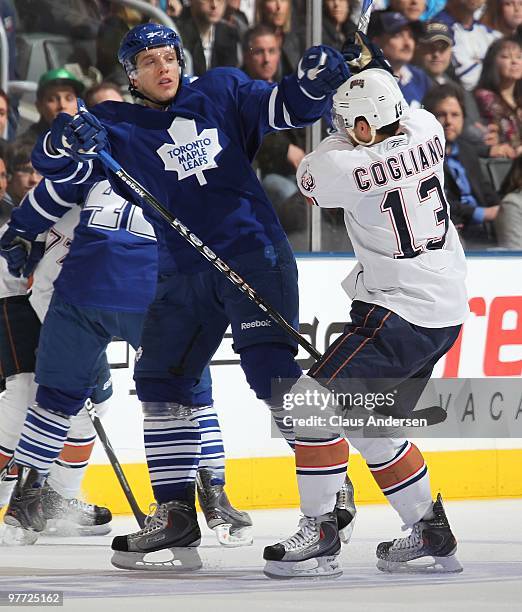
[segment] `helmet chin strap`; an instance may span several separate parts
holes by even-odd
[[[353,128],[346,128],[349,135],[352,140],[359,145],[364,146],[370,146],[374,144],[376,136],[376,129],[374,126],[370,126],[370,131],[371,137],[370,141],[362,141],[358,139],[355,133]]]
[[[128,90],[132,97],[147,101],[152,103],[164,110],[172,103],[175,98],[177,94],[170,99],[164,102],[161,102],[147,96],[141,92],[131,83],[129,83]]]

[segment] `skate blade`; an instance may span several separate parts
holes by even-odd
[[[347,545],[350,541],[353,533],[355,522],[355,516],[354,516],[348,525],[339,531],[339,537],[342,543]]]
[[[228,523],[224,523],[214,527],[213,530],[216,535],[219,544],[225,547],[232,548],[245,546],[249,546],[253,544],[253,539],[250,526],[237,529],[231,532],[232,525]]]
[[[151,558],[154,553],[127,552],[121,551],[115,551],[111,559],[112,565],[120,569],[155,571],[162,571],[176,573],[188,572],[197,570],[202,567],[202,563],[196,547],[178,548],[168,548],[172,555],[171,560],[161,561]],[[157,552],[166,552],[165,551],[155,551]],[[149,559],[145,559],[148,555]]]
[[[377,568],[383,572],[392,573],[418,573],[425,574],[448,573],[459,573],[463,571],[463,568],[455,555],[443,557],[424,557],[421,559],[432,559],[432,561],[424,562],[419,562],[420,560],[405,562],[394,562],[378,559],[377,564]]]
[[[299,562],[271,561],[266,562],[263,572],[268,578],[281,580],[299,578],[318,579],[330,579],[340,577],[343,572],[338,559],[338,555],[326,557],[320,557]]]
[[[28,530],[23,529],[19,526],[5,524],[3,530],[0,535],[0,544],[4,546],[27,546],[34,545],[38,539],[38,533]]]
[[[44,533],[46,536],[61,537],[78,537],[99,536],[106,535],[112,531],[111,523],[108,523],[100,525],[79,525],[65,519],[49,519]]]

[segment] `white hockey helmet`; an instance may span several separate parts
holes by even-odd
[[[376,130],[406,117],[409,111],[409,107],[402,93],[394,76],[384,69],[371,68],[354,75],[338,88],[333,97],[333,108],[334,122],[338,129],[345,128],[353,139],[360,144],[370,145],[374,142]],[[354,138],[353,130],[357,117],[363,117],[369,124],[372,131],[372,142],[363,143]]]

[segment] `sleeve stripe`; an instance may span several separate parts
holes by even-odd
[[[281,128],[276,127],[275,120],[275,104],[276,98],[278,94],[278,88],[276,85],[272,90],[269,100],[268,110],[269,118],[268,116],[269,124],[272,128],[277,130]]]
[[[34,189],[29,192],[29,200],[32,206],[35,210],[37,212],[43,217],[54,222],[58,221],[61,218],[50,214],[43,209],[37,202],[34,196]]]
[[[295,126],[293,125],[291,121],[290,116],[286,107],[284,103],[283,104],[283,114],[285,122],[288,126],[293,128],[297,126]]]
[[[70,208],[74,207],[77,203],[71,203],[64,200],[59,196],[54,187],[52,183],[49,179],[45,179],[45,186],[50,197],[58,204],[65,207]]]
[[[91,174],[93,170],[93,162],[88,160],[87,165],[87,170],[83,178],[77,181],[74,181],[74,184],[80,184],[87,180]]]
[[[53,181],[56,183],[62,183],[70,181],[75,177],[83,166],[85,164],[81,163],[78,163],[75,171],[70,175],[62,179],[59,179]]]

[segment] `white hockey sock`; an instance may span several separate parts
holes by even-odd
[[[15,462],[20,465],[34,468],[42,475],[46,475],[54,461],[60,453],[67,437],[70,425],[70,417],[53,413],[36,404],[28,408],[26,419],[23,426],[19,442],[14,454]]]
[[[348,460],[348,446],[346,440],[339,438],[326,441],[296,441],[296,469],[302,513],[306,516],[316,517],[334,510],[337,492],[342,488],[346,475]]]
[[[12,479],[4,480],[0,481],[0,508],[1,508],[7,505],[10,499],[13,490],[15,485],[16,476]]]
[[[212,475],[211,484],[225,484],[225,459],[222,435],[217,414],[213,406],[207,406],[197,413],[201,439],[201,455],[199,463],[199,468],[206,468],[212,471]]]

